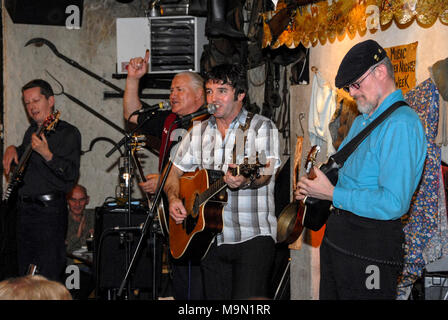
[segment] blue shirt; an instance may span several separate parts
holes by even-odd
[[[349,211],[360,216],[381,220],[397,219],[408,211],[412,196],[417,187],[421,177],[426,157],[426,141],[424,128],[417,114],[412,108],[404,106],[397,109],[385,120],[375,128],[349,157],[339,172],[338,181],[333,193],[333,207]],[[401,90],[397,90],[388,96],[371,116],[364,114],[357,117],[353,123],[347,136],[341,144],[340,149],[390,106],[395,102],[404,100]]]

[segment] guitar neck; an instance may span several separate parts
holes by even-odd
[[[139,175],[142,182],[146,182],[147,180],[143,172],[142,166],[141,166],[140,162],[136,156],[134,150],[131,152],[131,156],[135,166],[138,170]],[[151,195],[145,192],[145,197],[146,197],[149,202],[151,197]]]
[[[20,159],[16,169],[13,175],[13,177],[15,177],[24,170],[24,168],[33,150],[32,151],[32,147],[31,142],[30,142],[25,149],[25,150]],[[42,126],[34,133],[38,136],[40,136],[44,129],[44,127]]]
[[[224,182],[224,176],[223,176],[210,185],[208,189],[201,194],[199,196],[199,201],[201,205],[213,197],[227,187],[227,183]],[[238,173],[238,168],[229,168],[230,171],[231,169],[232,175],[237,175]]]
[[[308,174],[308,179],[313,180],[317,177],[316,176],[314,169],[314,165],[310,170],[310,172]]]
[[[220,192],[227,187],[227,185],[224,181],[224,177],[222,177],[216,181],[204,192],[199,196],[199,200],[200,204],[204,203]]]

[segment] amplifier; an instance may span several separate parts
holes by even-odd
[[[426,273],[424,277],[424,294],[425,300],[448,300],[448,274],[436,273]]]
[[[97,286],[100,289],[111,289],[120,287],[141,236],[142,231],[140,227],[146,221],[147,215],[147,208],[140,205],[131,204],[131,213],[128,215],[128,207],[116,205],[112,206],[110,204],[95,208],[95,232],[94,255],[94,268],[96,276]],[[156,285],[158,288],[162,269],[162,241],[150,233],[150,227],[140,249],[139,254],[136,258],[136,262],[128,280],[132,288],[145,289],[149,289],[153,287],[153,263],[155,259],[156,277]]]

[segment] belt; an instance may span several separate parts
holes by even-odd
[[[57,193],[44,194],[40,195],[23,195],[19,197],[20,201],[26,203],[34,203],[36,204],[47,205],[44,203],[56,200],[63,199],[65,196],[65,194],[61,192],[57,192]]]
[[[353,213],[349,211],[333,207],[333,210],[330,210],[335,214],[340,215],[342,214],[353,215]]]
[[[333,208],[335,209],[331,211],[338,216],[342,215],[349,216],[354,216],[358,219],[364,220],[367,221],[374,221],[377,223],[385,223],[396,222],[400,221],[401,223],[401,218],[394,219],[388,220],[381,220],[370,218],[365,217],[363,216],[357,215],[349,211],[337,208]]]

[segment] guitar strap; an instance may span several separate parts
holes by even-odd
[[[254,118],[254,113],[250,112],[248,112],[245,123],[244,125],[240,124],[239,129],[243,131],[244,132],[248,130],[250,126],[253,116]],[[235,135],[235,141],[233,149],[233,162],[236,163],[237,157],[236,152],[237,138]],[[243,152],[245,152],[246,143],[247,137],[246,133],[244,136],[243,147]],[[243,156],[244,158],[244,153]]]
[[[330,157],[338,166],[340,168],[343,166],[346,160],[351,154],[359,145],[371,132],[371,131],[389,116],[393,112],[397,109],[402,106],[409,106],[405,101],[397,101],[379,116],[370,124],[357,135],[339,151]]]
[[[177,117],[175,113],[172,113],[168,115],[168,116],[165,120],[162,132],[160,149],[159,150],[159,172],[161,171],[163,164],[162,162],[166,155],[167,150],[169,150],[172,142],[169,138],[168,136],[171,132],[177,128],[177,125],[172,123],[176,120],[176,116]],[[166,145],[166,150],[165,148]]]

